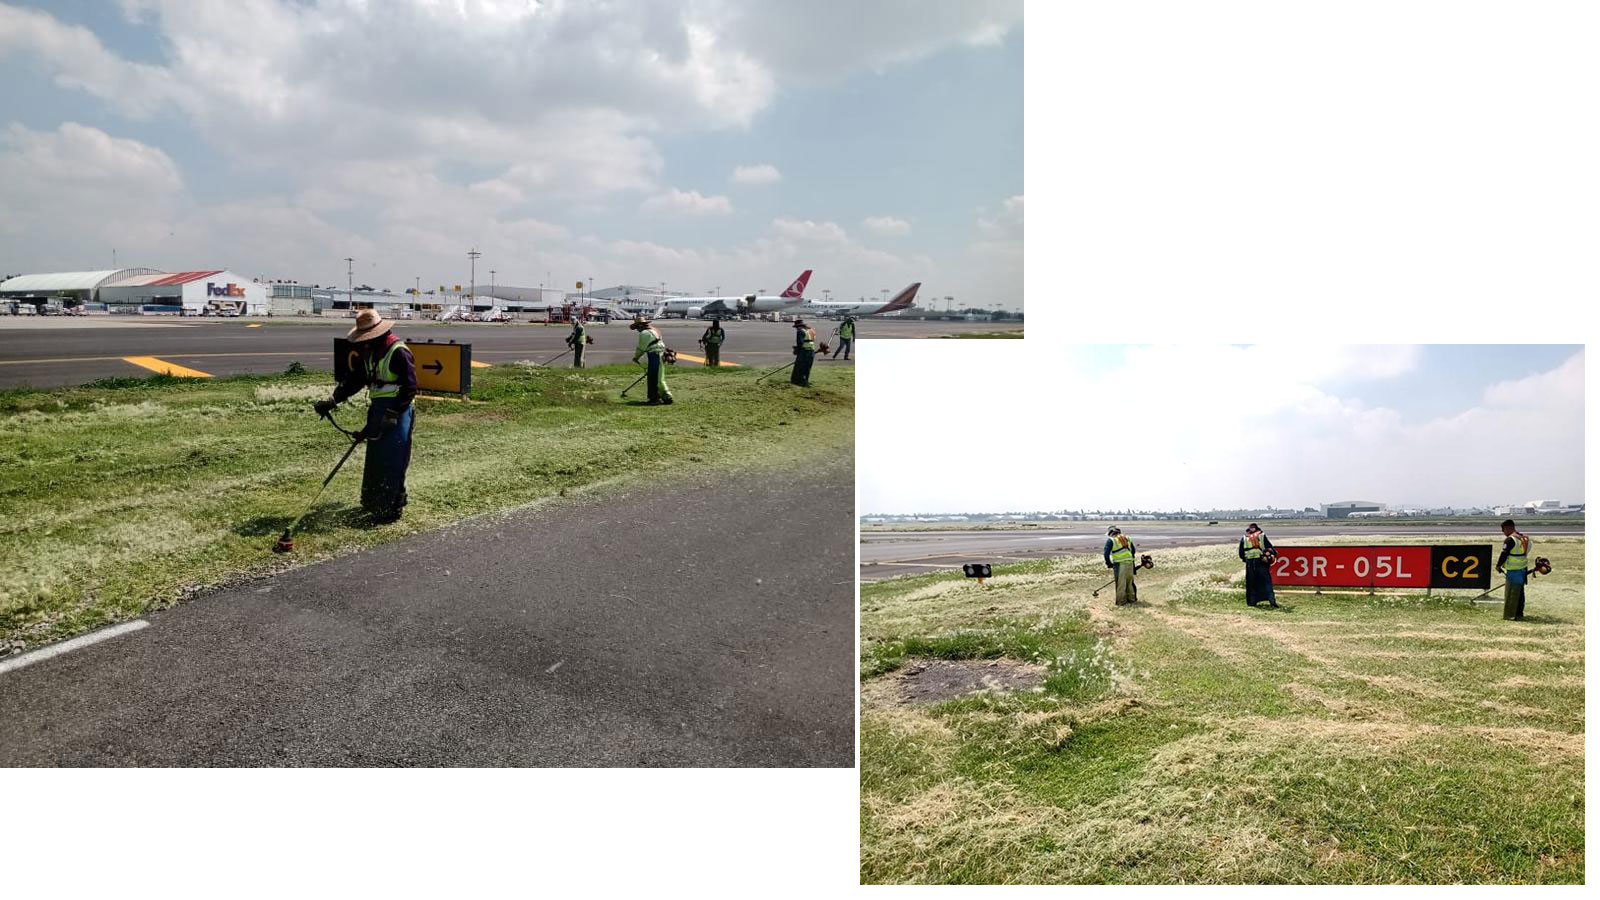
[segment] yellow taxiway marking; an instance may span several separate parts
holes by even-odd
[[[125,362],[162,374],[183,377],[212,377],[209,373],[189,368],[162,360],[152,356],[121,357]]]
[[[493,367],[488,363],[474,360],[470,363],[472,368],[486,368]]]
[[[680,358],[685,359],[702,364],[704,366],[707,362],[705,358],[681,352],[675,354]],[[721,366],[738,367],[738,364],[729,362],[722,362]]]
[[[262,327],[262,323],[254,323],[250,324],[247,324],[246,328],[258,328]]]

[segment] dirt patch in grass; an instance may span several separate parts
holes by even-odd
[[[900,703],[935,703],[982,691],[1041,691],[1046,672],[1046,667],[1004,659],[988,660],[958,661],[936,660],[918,661],[903,668],[900,675]]]

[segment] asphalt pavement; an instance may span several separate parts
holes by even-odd
[[[146,617],[150,626],[0,674],[0,766],[853,766],[854,751],[853,459],[847,454],[807,468],[803,484],[770,471],[698,476],[500,514],[225,590]]]
[[[227,319],[97,316],[93,317],[0,317],[0,388],[69,386],[109,377],[146,376],[167,363],[210,376],[281,372],[292,362],[331,372],[333,339],[349,332],[351,319]],[[474,361],[490,365],[525,360],[544,361],[564,352],[569,325],[451,323],[402,320],[394,328],[405,340],[471,343]],[[793,329],[790,323],[750,320],[724,323],[728,334],[722,357],[725,363],[757,367],[776,367],[792,359]],[[857,333],[864,338],[919,338],[996,330],[990,323],[863,321]],[[638,339],[622,320],[588,328],[596,343],[587,349],[586,362],[597,365],[629,362]],[[669,346],[680,352],[680,365],[697,365],[704,354],[696,342],[708,323],[697,320],[660,320],[658,324]],[[836,343],[833,321],[814,322],[820,342]],[[818,365],[847,365],[846,360],[819,357]],[[570,355],[554,364],[570,364]]]
[[[864,581],[957,568],[967,562],[1004,563],[1099,551],[1105,542],[1107,522],[1092,522],[1001,530],[862,531],[859,574]],[[1498,544],[1498,529],[1480,523],[1408,525],[1334,523],[1265,524],[1266,532],[1274,542],[1296,541],[1303,544],[1328,536],[1467,536]],[[1230,527],[1164,522],[1118,522],[1141,551],[1238,541],[1240,531]],[[1553,524],[1539,527],[1538,534],[1582,536],[1582,525]]]

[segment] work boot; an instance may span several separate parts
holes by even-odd
[[[670,405],[674,403],[674,399],[668,396],[661,401],[663,405]]]

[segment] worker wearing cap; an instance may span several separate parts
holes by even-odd
[[[846,316],[839,326],[836,332],[839,339],[839,345],[834,351],[832,358],[838,358],[840,351],[844,351],[844,358],[849,361],[855,334],[855,319],[851,316]]]
[[[1131,540],[1124,535],[1119,527],[1111,526],[1107,533],[1108,537],[1103,548],[1103,554],[1107,567],[1114,569],[1115,581],[1115,605],[1125,605],[1137,602],[1137,593],[1134,577],[1136,569],[1136,550]]]
[[[794,349],[796,360],[792,370],[791,383],[796,385],[809,387],[809,379],[817,348],[815,332],[801,319],[797,318],[794,323],[796,341]]]
[[[1273,608],[1277,608],[1271,577],[1270,561],[1276,555],[1273,546],[1257,523],[1250,523],[1240,540],[1238,549],[1239,557],[1245,563],[1246,603],[1252,607],[1264,603]]]
[[[706,329],[699,341],[706,353],[706,367],[720,367],[720,348],[725,339],[725,332],[720,325],[720,320],[713,319],[710,326]]]
[[[1502,551],[1496,563],[1496,571],[1504,574],[1506,578],[1503,619],[1519,621],[1523,619],[1525,599],[1525,587],[1528,580],[1531,538],[1517,531],[1514,520],[1506,519],[1501,526],[1505,541]]]
[[[661,335],[652,324],[641,315],[636,315],[630,328],[639,331],[639,340],[632,361],[637,363],[641,355],[647,356],[648,405],[669,405],[674,402],[667,387],[664,372],[664,354],[666,347]]]
[[[574,355],[574,368],[583,368],[583,359],[585,347],[587,342],[586,327],[581,317],[573,316],[573,329],[566,339],[566,343],[571,347]]]
[[[347,334],[355,355],[346,378],[337,385],[331,399],[320,401],[314,407],[319,415],[326,415],[338,404],[366,387],[370,402],[365,425],[356,435],[367,442],[360,504],[375,523],[391,522],[399,519],[407,502],[405,479],[411,455],[414,414],[412,403],[418,389],[414,358],[404,342],[391,332],[392,323],[369,308],[358,313],[355,327]]]

